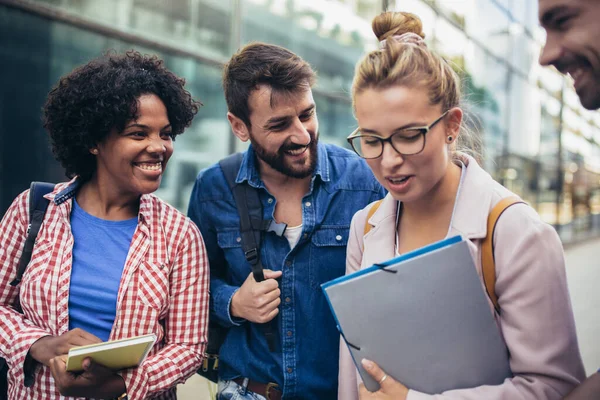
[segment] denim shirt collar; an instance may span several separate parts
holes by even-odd
[[[259,188],[264,188],[264,184],[261,180],[254,149],[252,145],[250,145],[244,155],[241,166],[236,179],[236,183],[241,183],[246,180],[252,187]],[[312,178],[313,182],[317,175],[324,182],[330,182],[330,166],[326,147],[324,143],[320,142],[317,145],[317,164]]]

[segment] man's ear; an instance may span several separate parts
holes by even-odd
[[[228,112],[227,117],[234,135],[244,142],[247,142],[250,138],[249,130],[245,123],[241,119],[230,112]]]

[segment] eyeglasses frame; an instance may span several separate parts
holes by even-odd
[[[397,153],[403,156],[410,156],[420,154],[424,149],[426,145],[426,136],[429,131],[448,114],[450,110],[448,110],[443,113],[437,119],[427,126],[408,127],[394,133],[386,138],[370,134],[365,135],[357,134],[360,130],[360,128],[356,128],[346,139],[351,146],[354,152],[360,157],[364,159],[375,159],[382,156],[384,149],[384,145],[387,141]],[[418,131],[423,137],[423,145],[421,150],[415,153],[407,154],[401,152],[395,148],[392,142],[392,137],[406,130],[411,130]],[[360,155],[353,143],[354,138],[367,137],[376,138],[380,140],[382,144],[381,147],[381,153],[375,157],[365,157]]]

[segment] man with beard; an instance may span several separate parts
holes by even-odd
[[[586,109],[593,110],[600,109],[600,0],[539,0],[539,17],[542,27],[546,30],[547,36],[546,43],[540,57],[540,63],[545,66],[554,65],[562,74],[568,74],[574,79],[574,86],[582,104]]]
[[[346,245],[352,216],[371,202],[383,197],[384,193],[365,162],[347,150],[319,142],[317,113],[311,89],[316,76],[310,65],[293,53],[282,47],[255,42],[242,48],[225,66],[223,76],[224,91],[229,111],[227,115],[232,131],[241,141],[250,143],[237,174],[237,185],[248,185],[259,193],[265,220],[270,219],[288,226],[281,237],[271,231],[263,233],[259,256],[264,266],[264,281],[256,282],[242,250],[239,217],[235,201],[220,166],[216,164],[199,173],[190,201],[189,216],[201,228],[211,267],[211,317],[230,330],[220,350],[218,399],[337,399],[339,333],[319,285],[344,274]],[[274,327],[275,348],[270,348],[264,329],[265,322]]]
[[[539,17],[540,23],[547,33],[546,43],[540,57],[540,63],[545,66],[554,65],[562,74],[568,74],[574,79],[574,86],[582,104],[586,109],[595,110],[600,109],[600,0],[539,0]],[[565,398],[569,400],[583,400],[600,398],[600,373],[596,372]]]

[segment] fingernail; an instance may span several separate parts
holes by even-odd
[[[374,364],[370,360],[364,359],[363,358],[361,362],[364,368],[370,370],[372,369]]]
[[[85,359],[84,359],[82,363],[82,367],[85,369],[89,368],[90,364],[90,360],[91,359],[87,358]]]

